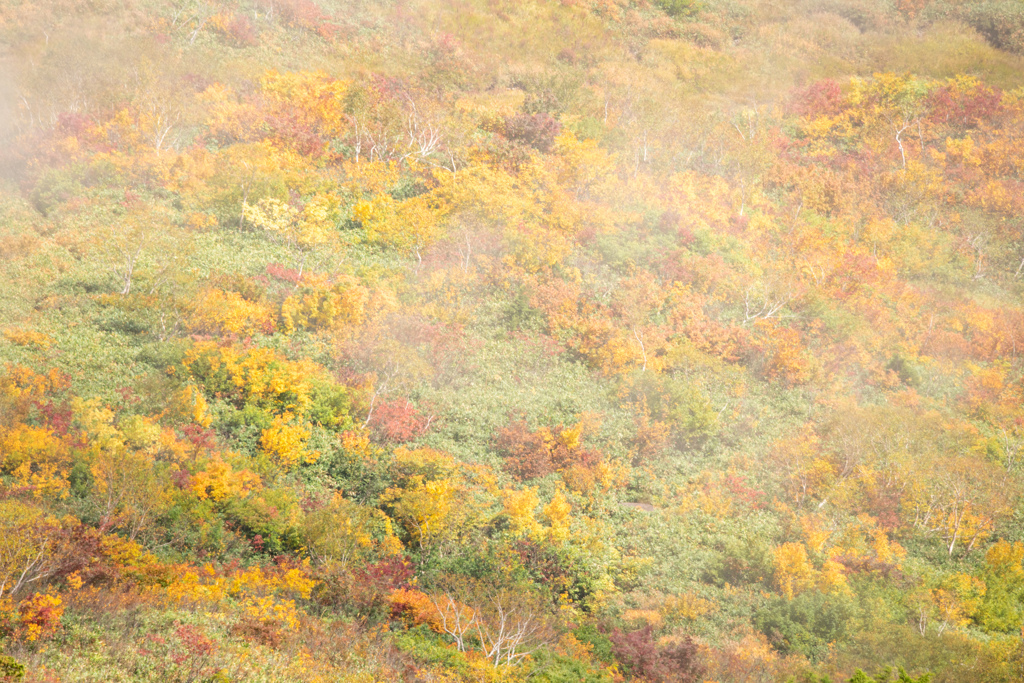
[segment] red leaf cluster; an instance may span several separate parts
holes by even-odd
[[[402,443],[410,441],[426,433],[429,428],[430,421],[421,414],[411,403],[408,399],[398,398],[391,401],[385,401],[378,404],[373,412],[372,419],[369,425],[380,440],[389,443]]]
[[[698,647],[691,638],[686,637],[681,641],[672,645],[660,646],[655,639],[652,626],[648,625],[642,629],[630,632],[623,632],[617,629],[608,637],[612,643],[612,650],[617,660],[623,664],[625,670],[630,676],[653,683],[692,683],[700,680],[706,668],[697,659]]]
[[[524,420],[519,419],[512,422],[498,432],[493,442],[493,447],[504,461],[504,468],[520,482],[575,468],[592,469],[602,460],[598,452],[580,447],[570,447],[562,437],[565,428],[562,424],[549,428],[545,427],[532,432]]]

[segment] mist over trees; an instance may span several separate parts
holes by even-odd
[[[489,682],[1024,681],[1024,411],[1024,6],[1017,0],[345,0],[12,0],[0,6],[0,681],[485,681]]]

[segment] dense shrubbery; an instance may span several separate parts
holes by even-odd
[[[986,0],[979,2],[962,3],[936,2],[926,7],[926,16],[931,17],[955,18],[965,22],[977,31],[995,47],[1020,54],[1024,52],[1024,10],[1019,3],[1008,0]]]
[[[0,37],[14,74],[0,90],[0,649],[0,678],[31,681],[142,680],[763,681],[903,681],[1020,680],[1024,589],[1021,480],[1024,455],[1022,191],[1024,104],[1020,7],[1010,2],[826,0],[798,3],[583,0],[576,2],[208,2],[189,7],[129,1],[0,4]]]

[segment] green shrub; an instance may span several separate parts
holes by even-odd
[[[974,28],[985,37],[987,41],[995,47],[1019,54],[1024,54],[1024,4],[1017,0],[994,0],[973,5],[966,3],[958,10],[964,19]]]
[[[792,599],[778,598],[773,600],[754,614],[754,625],[769,638],[775,648],[785,654],[801,654],[815,661],[827,654],[829,644],[842,642],[847,636],[848,623],[853,614],[853,606],[848,598],[812,592],[799,595]]]
[[[24,678],[26,670],[24,665],[18,662],[12,657],[4,655],[0,655],[0,680],[7,681],[18,681]]]
[[[394,641],[397,648],[422,662],[440,666],[464,675],[469,675],[469,665],[464,654],[442,640],[441,636],[432,632],[426,625],[420,625],[397,636]]]
[[[856,670],[853,676],[849,679],[849,683],[888,683],[893,680],[892,677],[893,671],[891,667],[887,667],[874,676],[869,676],[860,669]],[[916,679],[912,677],[900,666],[896,672],[897,676],[893,683],[930,683],[932,676],[930,673],[925,673]]]
[[[742,538],[729,535],[720,546],[718,555],[705,572],[705,580],[719,586],[764,583],[773,571],[770,545],[763,539],[755,537]]]
[[[994,47],[1019,54],[1024,54],[1024,4],[1017,0],[989,0],[982,2],[938,2],[927,8],[925,16],[930,19],[957,19],[966,23],[976,30]]]
[[[288,491],[268,489],[261,495],[246,499],[231,498],[223,503],[223,512],[226,519],[232,523],[232,527],[254,541],[254,547],[271,555],[278,555],[287,552],[298,552],[303,546],[303,539],[297,527],[293,525],[295,502]]]
[[[599,661],[609,664],[614,663],[614,658],[611,641],[605,634],[601,632],[592,624],[585,624],[574,630],[573,635],[580,641],[590,645],[593,654]]]
[[[532,656],[533,665],[528,675],[530,680],[542,683],[609,683],[613,680],[607,671],[597,670],[583,662],[558,655],[545,648],[535,652]]]
[[[691,17],[697,14],[703,8],[702,3],[697,0],[655,0],[655,4],[664,11],[671,17]]]

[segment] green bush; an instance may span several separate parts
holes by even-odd
[[[769,638],[775,648],[785,654],[800,654],[815,661],[827,655],[829,643],[839,643],[846,639],[848,623],[853,614],[853,606],[848,598],[814,592],[800,594],[791,600],[776,598],[754,614],[754,625]]]
[[[729,535],[720,545],[718,555],[705,572],[705,580],[718,586],[763,583],[772,573],[772,559],[770,546],[764,539],[753,537],[743,538]]]
[[[893,680],[892,677],[893,671],[891,667],[887,667],[874,676],[869,676],[860,669],[856,670],[853,676],[849,679],[849,683],[888,683]],[[925,673],[916,679],[912,677],[900,666],[897,671],[897,676],[893,683],[930,683],[932,676],[930,673]]]
[[[656,5],[670,16],[675,17],[691,17],[696,15],[703,8],[702,3],[697,0],[655,0]]]
[[[540,650],[533,654],[532,659],[533,665],[528,675],[530,680],[542,683],[611,683],[612,679],[608,672],[595,669],[583,662],[558,655],[545,648]]]
[[[966,15],[965,19],[995,47],[1019,54],[1024,54],[1024,5],[1018,0],[999,0],[991,2],[986,2],[960,10]]]
[[[426,625],[421,625],[397,636],[394,642],[397,648],[422,662],[440,666],[464,675],[469,675],[469,665],[464,654],[442,640],[441,636],[432,632]]]
[[[887,369],[896,373],[902,382],[908,386],[915,387],[919,387],[922,381],[922,373],[921,366],[911,359],[901,353],[897,353],[887,364]]]
[[[614,662],[614,658],[611,640],[595,626],[592,624],[584,624],[575,630],[573,634],[579,641],[590,644],[592,653],[598,660],[607,664]]]
[[[50,169],[45,172],[31,192],[30,196],[33,207],[45,217],[55,208],[73,197],[80,196],[84,190],[81,182],[82,169],[73,167],[62,169]]]
[[[331,384],[327,382],[314,382],[312,402],[307,414],[309,420],[326,428],[338,430],[346,429],[353,424],[350,415],[351,403],[348,391],[345,387],[339,384]]]
[[[258,548],[272,556],[290,552],[298,552],[304,545],[300,532],[291,522],[294,517],[295,502],[288,491],[268,489],[261,495],[246,499],[231,498],[223,503],[223,512],[226,519],[231,522],[233,528],[256,542]]]
[[[0,680],[9,681],[18,681],[23,679],[26,671],[24,665],[18,662],[12,657],[4,655],[0,655]]]
[[[1024,4],[1017,0],[990,0],[983,2],[937,2],[927,9],[926,16],[931,19],[952,18],[965,22],[980,33],[993,47],[1019,54],[1024,54]]]

